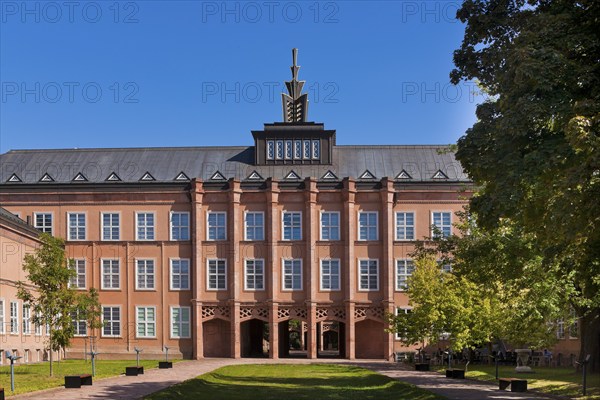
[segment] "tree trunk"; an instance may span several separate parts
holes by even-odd
[[[50,336],[49,334],[49,357],[50,373],[51,378],[53,375],[53,360],[52,341],[52,336],[53,332],[51,326],[49,329]]]
[[[590,361],[588,367],[589,372],[600,372],[600,308],[596,308],[592,310],[580,320],[580,330],[581,344],[579,357],[580,361],[584,360],[587,355],[591,355]]]

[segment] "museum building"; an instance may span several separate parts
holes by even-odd
[[[102,305],[103,328],[91,329],[75,318],[76,337],[67,355],[82,355],[91,345],[106,356],[122,357],[141,347],[146,357],[155,357],[167,346],[174,357],[323,357],[392,359],[394,352],[407,350],[393,334],[385,333],[387,313],[409,311],[406,282],[414,267],[410,256],[417,241],[431,236],[435,226],[439,234],[450,235],[473,186],[447,146],[368,145],[336,145],[337,131],[326,129],[323,123],[307,122],[308,102],[293,51],[292,81],[286,82],[288,94],[282,94],[283,122],[267,123],[262,130],[251,131],[254,145],[213,147],[14,150],[0,155],[0,205],[39,230],[64,238],[77,275],[70,284],[78,289],[98,288]],[[16,303],[15,316],[23,305],[19,300],[5,298],[1,305]]]

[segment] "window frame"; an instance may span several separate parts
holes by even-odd
[[[244,241],[265,241],[265,211],[244,211]],[[256,235],[256,230],[258,226],[255,222],[256,220],[256,216],[254,216],[254,225],[248,225],[247,218],[249,214],[260,214],[262,218],[262,225],[259,227],[262,231],[262,239],[252,238],[251,240],[248,236],[248,229],[252,229],[252,230]]]
[[[369,211],[363,210],[357,212],[357,240],[362,242],[375,241],[379,241],[379,211]],[[376,219],[375,224],[375,231],[376,235],[375,239],[368,238],[368,233],[371,226],[367,224],[366,228],[367,228],[367,239],[361,239],[361,224],[360,220],[361,214],[375,214]]]
[[[119,338],[123,336],[122,321],[123,314],[121,305],[102,305],[102,309],[101,320],[103,326],[101,330],[101,337],[112,338]],[[112,319],[113,315],[112,314],[112,309],[119,309],[119,319],[117,320],[119,328],[119,335],[112,334],[114,333],[108,334],[105,333],[105,329],[107,326],[105,322],[105,316],[104,312],[106,308],[111,308],[111,316],[110,323],[113,324],[116,322]],[[113,325],[111,325],[111,332],[114,331]]]
[[[169,237],[170,241],[187,241],[191,240],[191,228],[190,224],[191,220],[191,216],[189,211],[170,211],[169,216]],[[187,215],[187,239],[174,238],[173,232],[176,227],[173,223],[173,214]],[[177,228],[179,232],[183,229],[181,225],[178,225]]]
[[[412,312],[413,310],[413,308],[409,306],[398,306],[396,307],[395,308],[395,313],[396,317],[398,315],[400,310],[401,310],[406,314],[408,314]],[[394,336],[394,340],[399,341],[400,341],[403,339],[398,332],[395,332]]]
[[[430,213],[430,230],[431,238],[438,238],[435,234],[434,226],[438,228],[442,233],[441,239],[452,235],[453,217],[454,212],[450,210],[432,210]],[[449,214],[450,220],[448,227],[450,233],[446,236],[443,231],[444,224],[442,224],[442,227],[437,227],[434,222],[434,214],[438,213],[441,214],[441,221],[443,222],[443,214]]]
[[[341,241],[341,213],[338,211],[327,211],[321,210],[320,215],[320,235],[319,237],[321,241]],[[338,235],[336,239],[332,239],[330,238],[326,239],[323,235],[323,231],[325,227],[323,223],[323,214],[336,214],[338,219],[337,230]],[[329,224],[327,228],[329,229],[330,237],[331,235],[331,230],[334,225]],[[331,222],[331,216],[330,219]]]
[[[153,241],[157,240],[156,235],[156,225],[157,227],[156,212],[154,211],[135,211],[135,235],[136,241]],[[139,217],[142,215],[146,215],[143,226],[140,225]],[[147,224],[147,215],[152,215],[152,224],[151,226]],[[144,234],[143,239],[140,235],[139,229],[144,228]],[[152,238],[148,238],[149,234],[148,234],[150,230]]]
[[[87,322],[86,320],[78,319],[79,315],[79,311],[75,311],[71,313],[71,317],[72,323],[76,328],[74,330],[74,337],[86,337],[87,335]],[[83,334],[79,333],[79,328],[82,326],[80,325],[83,321],[85,328],[85,333]],[[75,316],[72,315],[75,314]]]
[[[324,258],[319,260],[319,283],[320,291],[327,292],[334,292],[341,291],[341,260],[338,258]],[[325,275],[323,271],[323,262],[330,262],[329,269],[329,274],[330,288],[324,288],[323,282],[323,278]],[[331,273],[331,262],[337,262],[337,289],[331,288],[331,284],[333,281],[331,277],[336,275]]]
[[[394,287],[396,292],[406,292],[408,289],[408,284],[406,283],[404,287],[399,286],[399,279],[401,276],[404,277],[404,281],[405,283],[414,272],[415,268],[414,260],[409,258],[395,258],[394,279]],[[399,272],[399,263],[403,261],[404,270],[405,272],[401,274]],[[408,273],[409,261],[412,265],[412,271],[410,274]]]
[[[22,334],[27,336],[31,335],[31,308],[29,304],[25,302],[22,302],[21,307],[21,311],[22,319],[21,317],[22,327]]]
[[[74,270],[76,274],[69,282],[69,287],[78,290],[86,290],[87,286],[87,260],[84,258],[76,258],[72,259],[75,263],[69,267]],[[80,265],[79,264],[81,261],[83,264],[83,273],[80,273],[79,269]],[[83,277],[83,286],[79,286],[79,280],[82,275]],[[72,284],[76,281],[76,285]]]
[[[302,241],[303,235],[303,211],[282,211],[281,218],[281,241]],[[293,238],[293,231],[295,227],[293,223],[293,214],[299,214],[300,216],[299,222],[299,226],[300,238]],[[290,238],[288,239],[285,238],[285,228],[286,230],[285,222],[285,218],[286,214],[292,214],[291,218],[291,224],[289,228],[290,230]]]
[[[9,329],[9,333],[12,335],[18,335],[20,332],[19,309],[19,302],[17,301],[10,301],[9,306],[9,322],[10,320]],[[13,316],[13,305],[14,307],[15,314]]]
[[[407,210],[408,211],[395,211],[394,216],[394,233],[395,241],[400,241],[404,242],[415,241],[416,239],[416,212]],[[398,218],[399,214],[404,214],[404,220],[405,222],[403,227],[404,233],[405,238],[399,238],[399,234],[398,230],[399,230]],[[406,214],[412,214],[413,222],[412,226],[406,224]],[[412,238],[406,238],[406,231],[408,227],[412,227],[413,233]]]
[[[6,303],[4,298],[0,298],[0,334],[2,335],[6,334],[6,326],[5,321],[6,323],[5,303]]]
[[[157,314],[156,309],[158,308],[154,305],[135,305],[135,337],[138,339],[155,339],[157,336]],[[145,327],[144,330],[145,334],[140,336],[139,331],[140,322],[139,317],[139,309],[144,309],[144,315],[145,319],[143,323]],[[154,321],[149,322],[147,318],[147,309],[154,309]],[[154,335],[148,335],[147,333],[149,324],[154,324]]]
[[[225,258],[208,258],[206,261],[206,291],[228,291],[228,282],[227,259]],[[219,278],[222,274],[223,277],[224,287],[219,287]],[[211,287],[211,275],[214,275],[216,287]],[[215,262],[215,270],[214,274],[211,274],[211,262]],[[221,274],[218,270],[220,267],[220,263],[222,263],[223,271]]]
[[[101,274],[100,275],[101,290],[113,291],[117,291],[121,290],[121,263],[119,258],[101,258],[100,261]],[[115,261],[117,262],[118,271],[117,275],[118,287],[105,287],[104,278],[105,272],[104,268],[105,268],[104,261],[111,261],[111,268],[113,267],[112,262]],[[111,271],[110,274],[112,276],[116,275]],[[112,278],[111,281],[112,283]]]
[[[76,212],[66,212],[67,225],[66,230],[66,236],[68,241],[87,241],[87,212],[83,211],[83,212],[78,211]],[[77,226],[73,227],[71,224],[71,215],[83,215],[83,228],[77,222]],[[71,237],[71,228],[75,228],[77,232],[76,236],[79,236],[79,229],[83,229],[83,239]]]
[[[282,258],[281,267],[281,291],[286,292],[303,291],[304,287],[303,282],[304,277],[303,270],[303,258]],[[285,269],[285,265],[286,261],[299,262],[300,274],[299,272],[300,278],[300,288],[294,288],[293,285],[294,279],[293,279],[296,274],[292,271],[291,276],[292,288],[286,288],[285,283],[286,276]],[[293,264],[292,267],[293,269]]]
[[[206,241],[214,242],[221,241],[227,241],[228,234],[227,230],[227,224],[228,220],[226,211],[206,211]],[[224,215],[224,223],[222,227],[224,230],[224,238],[217,238],[216,235],[214,239],[210,239],[210,233],[211,229],[216,229],[215,233],[218,233],[218,229],[222,226],[218,225],[214,227],[210,227],[210,216],[214,214],[218,220],[218,215],[220,214]]]
[[[244,291],[250,291],[254,292],[259,291],[266,291],[265,278],[266,273],[265,270],[265,263],[263,258],[244,258]],[[256,276],[259,275],[256,271],[256,264],[257,260],[261,262],[262,271],[260,275],[262,275],[262,287],[257,289],[256,285]],[[249,278],[248,269],[248,263],[249,261],[253,262],[253,271],[250,275],[254,278],[252,280],[254,287],[252,288],[248,288],[248,276]]]
[[[121,240],[121,232],[122,220],[120,211],[101,211],[100,214],[100,241],[111,241],[115,242]],[[104,227],[105,229],[104,216],[105,214],[118,215],[118,227],[117,225],[118,233],[118,237],[115,239],[112,234],[112,230],[115,228],[113,224],[112,217],[111,220],[111,224],[109,225],[111,234],[109,235],[110,239],[106,239],[104,235]]]
[[[187,258],[169,258],[169,291],[187,291],[191,290],[191,260]],[[173,275],[174,277],[173,268],[173,261],[187,261],[187,288],[175,288],[173,285]],[[183,274],[180,272],[177,274],[180,275],[180,282],[182,282],[181,277]]]
[[[192,319],[191,312],[191,307],[187,306],[170,306],[170,311],[169,318],[170,322],[169,339],[184,339],[191,338],[191,330],[192,328],[191,323]],[[174,327],[173,312],[174,309],[180,309],[178,310],[187,309],[188,311],[188,319],[187,323],[188,327],[188,336],[177,335],[179,336],[174,335],[173,328]],[[181,327],[184,323],[182,319],[179,323],[180,329],[181,333]]]
[[[152,258],[134,258],[135,272],[135,291],[156,291],[156,259]],[[145,270],[142,274],[146,277],[145,279],[146,287],[140,287],[139,284],[140,273],[139,268],[139,262],[144,262],[144,266]],[[152,262],[152,287],[147,287],[147,278],[150,274],[147,272],[148,262]]]
[[[358,269],[357,274],[357,283],[359,292],[376,292],[380,290],[380,266],[379,259],[369,258],[359,258],[357,265]],[[368,276],[369,287],[365,289],[361,287],[361,280],[362,276],[361,269],[361,263],[365,261],[368,262],[375,261],[377,270],[377,287],[373,289],[370,286],[370,280],[371,274],[368,270],[367,278]],[[368,265],[369,270],[370,269],[370,265]]]
[[[54,216],[54,212],[50,211],[36,211],[34,212],[33,213],[33,219],[34,227],[42,232],[50,233],[52,235],[54,235],[54,223],[55,221]],[[50,215],[50,231],[48,232],[44,229],[46,229],[45,220],[43,226],[38,226],[37,221],[37,216],[39,215]]]

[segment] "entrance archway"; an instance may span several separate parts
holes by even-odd
[[[258,319],[250,319],[240,324],[241,352],[241,357],[268,357],[269,351],[269,328],[267,323]]]
[[[300,320],[290,319],[291,320],[282,321],[278,323],[279,331],[279,358],[307,358],[307,353],[306,348],[307,338],[306,323]]]
[[[217,318],[203,322],[203,341],[204,357],[225,357],[223,358],[231,357],[231,347],[230,343],[231,331],[229,322],[218,318]]]
[[[385,331],[383,322],[379,322],[371,319],[366,319],[355,323],[355,357],[363,359],[380,359],[384,358]]]

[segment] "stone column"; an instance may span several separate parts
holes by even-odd
[[[304,227],[306,251],[305,252],[306,256],[303,265],[305,277],[306,289],[305,287],[307,311],[307,358],[312,359],[317,358],[317,341],[318,343],[317,330],[316,312],[317,306],[316,298],[319,282],[319,272],[318,261],[316,251],[316,241],[318,237],[319,219],[316,208],[317,198],[318,194],[317,183],[314,178],[307,178],[305,181],[305,207],[304,214],[305,216]]]
[[[382,186],[380,191],[381,201],[381,211],[382,257],[380,268],[383,298],[382,305],[387,313],[394,313],[394,291],[395,287],[394,282],[395,270],[393,249],[394,243],[394,216],[393,207],[395,190],[392,182],[386,177],[381,180]],[[389,333],[385,333],[384,345],[384,356],[391,361],[392,359],[394,340],[393,334]]]
[[[269,357],[275,359],[279,359],[279,338],[278,315],[278,303],[277,295],[280,283],[280,270],[281,266],[278,258],[277,243],[280,237],[280,216],[277,207],[279,200],[279,195],[280,191],[277,182],[269,178],[267,181],[266,199],[267,205],[265,223],[266,246],[265,269],[265,282],[271,304],[269,320],[269,342],[270,344]]]
[[[191,281],[193,293],[192,299],[193,313],[193,324],[192,328],[193,342],[193,359],[201,359],[204,357],[203,352],[203,337],[201,311],[202,286],[201,284],[202,258],[201,249],[202,235],[204,231],[202,221],[202,204],[204,191],[201,180],[193,180],[191,184],[191,197],[192,201],[190,219],[190,235],[192,247],[191,274]],[[166,282],[163,282],[163,293],[166,295],[169,284],[169,269],[168,260],[163,260],[163,271],[166,271]],[[163,312],[168,315],[168,310],[163,309]]]
[[[231,330],[231,357],[236,359],[241,358],[241,352],[240,329],[240,302],[236,300],[230,300],[231,318],[230,316]]]
[[[278,315],[278,302],[272,302],[271,304],[269,318],[269,357],[273,359],[279,359],[279,348]]]
[[[241,282],[243,278],[239,247],[240,241],[243,236],[240,236],[242,223],[241,222],[240,200],[242,191],[238,180],[229,179],[229,207],[228,218],[227,239],[229,247],[228,272],[228,282],[231,304],[231,356],[237,359],[241,357],[241,330],[239,318],[240,304],[239,302]]]
[[[346,315],[346,358],[351,359],[355,359],[355,333],[354,318],[356,283],[357,266],[354,254],[354,242],[356,239],[356,218],[355,205],[356,189],[354,180],[345,177],[343,183],[344,187],[343,191],[344,205],[344,212],[342,217],[343,235],[343,239],[345,243],[345,256],[343,272],[344,276]]]

